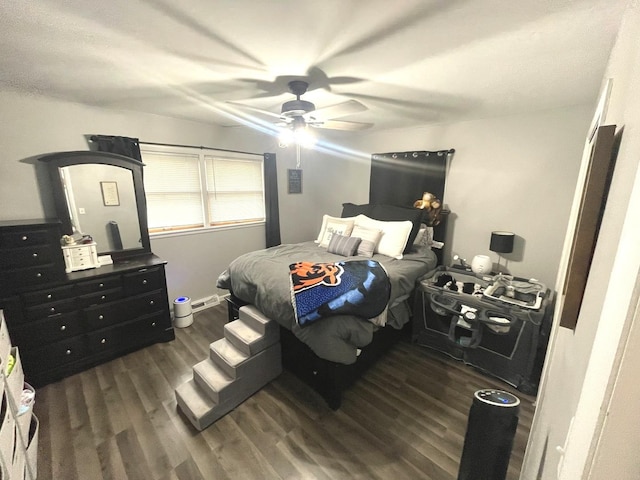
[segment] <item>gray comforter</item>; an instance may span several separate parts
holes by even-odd
[[[374,322],[354,316],[339,315],[321,319],[313,324],[302,328],[297,325],[291,301],[289,274],[289,265],[298,261],[311,262],[338,262],[350,259],[330,253],[311,241],[298,244],[286,244],[245,254],[235,259],[219,277],[217,283],[218,288],[230,290],[238,298],[254,305],[265,315],[291,331],[320,357],[338,363],[350,364],[356,361],[358,350],[370,343],[377,327]],[[437,262],[435,254],[429,249],[419,249],[415,253],[405,254],[402,260],[376,254],[373,258],[385,267],[391,282],[391,293],[386,324],[399,329],[411,318],[406,299],[413,290],[417,279],[435,267]],[[348,257],[352,259],[362,259],[365,257]]]

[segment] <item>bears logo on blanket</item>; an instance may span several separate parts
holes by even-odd
[[[342,266],[338,264],[326,263],[298,262],[290,267],[294,291],[297,292],[314,286],[320,283],[329,286],[340,284],[340,278],[344,270]]]
[[[297,323],[302,327],[321,318],[332,315],[355,315],[366,319],[376,317],[384,311],[389,300],[391,287],[387,274],[381,264],[373,260],[354,260],[354,261],[330,263],[298,262],[290,265],[291,297]]]

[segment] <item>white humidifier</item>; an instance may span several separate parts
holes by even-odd
[[[474,273],[479,274],[491,274],[493,267],[493,263],[489,256],[483,255],[476,255],[473,259],[471,263],[471,268]]]

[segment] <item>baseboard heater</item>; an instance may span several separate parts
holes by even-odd
[[[214,295],[193,301],[192,304],[192,309],[193,313],[195,313],[211,307],[216,306],[220,304],[220,296],[216,294]]]

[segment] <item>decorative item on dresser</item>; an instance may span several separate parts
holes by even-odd
[[[151,344],[174,340],[166,285],[165,262],[151,252],[146,219],[146,203],[142,181],[142,163],[120,155],[88,151],[84,152],[63,152],[42,157],[50,170],[58,220],[0,222],[0,259],[2,263],[0,302],[12,340],[19,347],[26,379],[34,386],[44,385]],[[75,258],[65,267],[61,242],[63,236],[98,239],[85,245],[91,249],[89,260]],[[97,207],[103,207],[101,181],[118,178],[120,205],[108,205],[109,217]],[[109,237],[110,227],[115,218],[119,224],[122,236],[117,243]],[[113,257],[113,263],[94,261],[97,255]],[[82,232],[81,226],[91,226],[92,232]],[[71,197],[76,203],[67,203]]]

